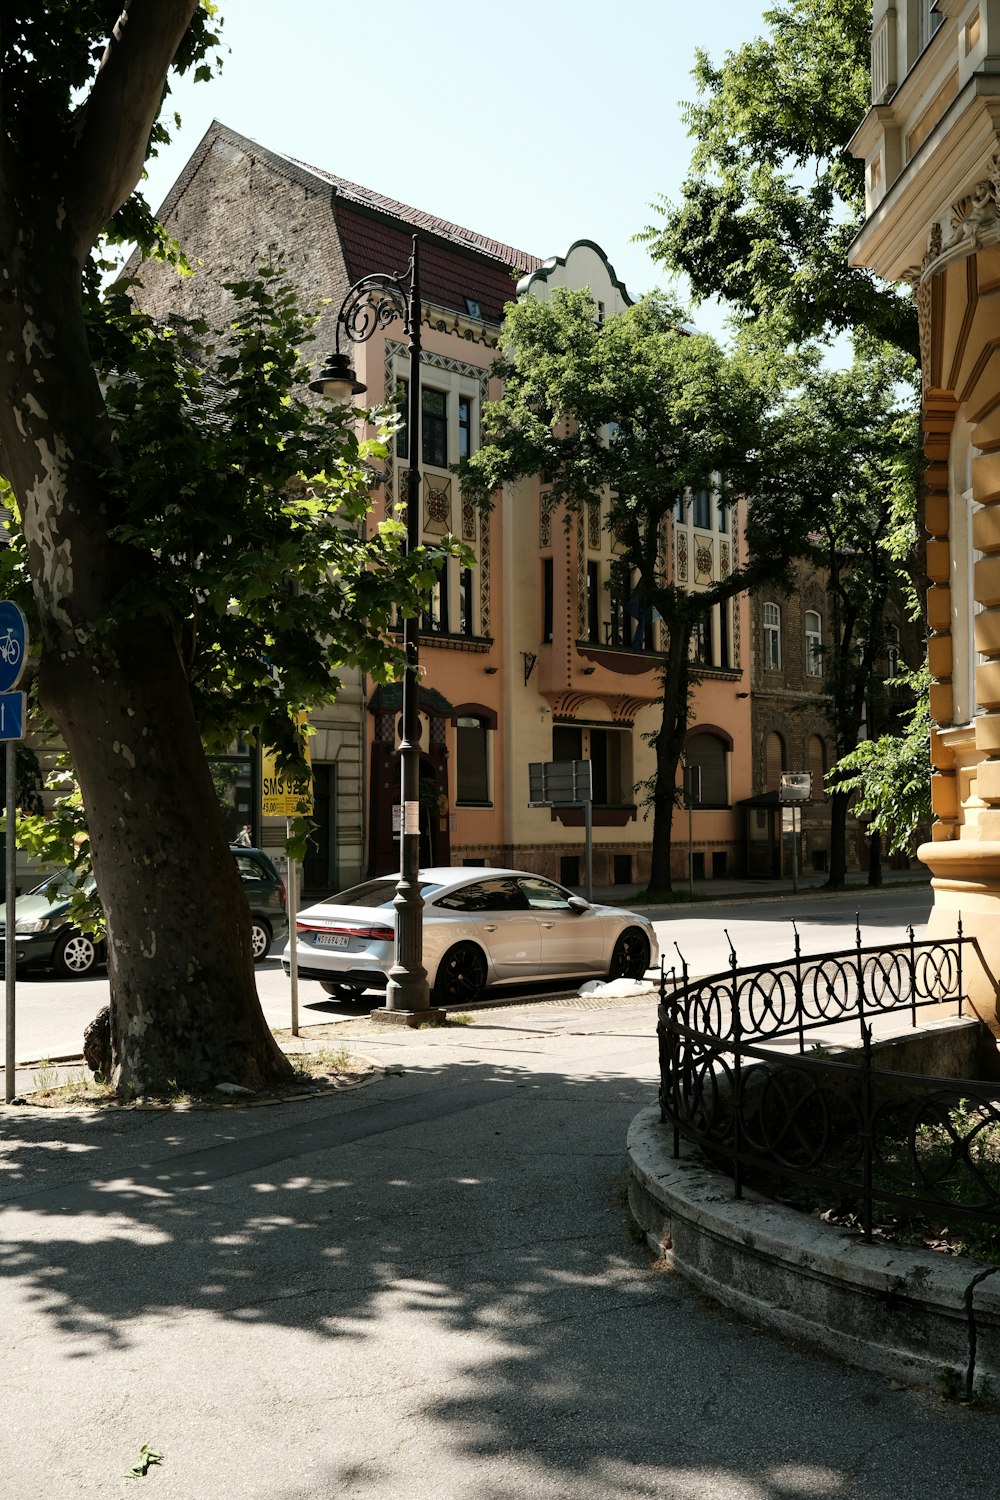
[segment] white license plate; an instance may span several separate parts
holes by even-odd
[[[316,934],[315,941],[317,946],[327,946],[332,947],[345,948],[349,946],[350,939],[347,934],[325,933]]]

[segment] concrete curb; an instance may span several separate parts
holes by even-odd
[[[969,1327],[964,1293],[983,1263],[953,1260],[934,1252],[863,1243],[855,1234],[748,1193],[739,1202],[733,1198],[731,1181],[682,1144],[682,1158],[671,1157],[672,1135],[653,1105],[634,1117],[628,1133],[629,1204],[653,1251],[668,1257],[674,1269],[705,1294],[757,1324],[883,1376],[953,1394],[963,1391],[970,1359]],[[1000,1276],[975,1290],[974,1313],[978,1336],[973,1389],[977,1397],[1000,1399]]]

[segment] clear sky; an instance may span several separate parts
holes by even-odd
[[[481,0],[294,0],[221,0],[228,54],[221,76],[207,85],[179,84],[171,101],[184,121],[172,147],[151,165],[147,194],[156,208],[213,118],[268,146],[544,258],[582,237],[599,243],[634,297],[667,279],[631,236],[655,218],[647,206],[659,193],[676,198],[691,154],[681,106],[695,95],[690,72],[697,46],[715,59],[761,32],[766,0],[557,0],[509,9]],[[695,317],[699,326],[719,332],[719,317],[706,308]]]

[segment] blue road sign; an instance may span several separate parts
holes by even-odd
[[[25,616],[16,604],[8,600],[1,600],[0,605],[0,694],[4,694],[15,688],[25,670],[28,647],[28,630]],[[17,736],[3,735],[3,738],[20,737],[20,732]]]
[[[23,739],[26,716],[26,694],[22,692],[0,693],[0,741]]]

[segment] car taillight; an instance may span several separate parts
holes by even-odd
[[[280,887],[280,893],[281,905],[287,912],[287,900],[285,882],[281,879],[279,883]]]
[[[390,942],[394,939],[393,928],[386,926],[320,925],[303,921],[296,921],[296,932],[313,932],[346,935],[350,937]]]

